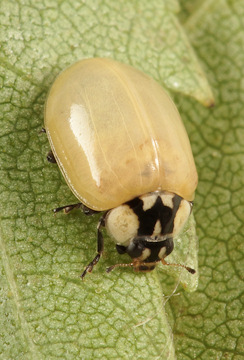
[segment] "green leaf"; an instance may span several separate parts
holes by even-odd
[[[177,359],[243,359],[244,355],[243,310],[243,286],[244,253],[243,242],[244,164],[243,101],[244,87],[243,78],[244,66],[243,48],[244,30],[243,25],[244,3],[240,1],[219,1],[206,1],[189,17],[184,26],[212,86],[216,102],[215,108],[208,110],[191,101],[179,100],[183,118],[189,120],[191,138],[200,180],[195,201],[195,212],[199,242],[199,255],[200,275],[198,291],[191,297],[185,293],[179,302],[176,297],[172,300],[171,306],[173,313],[176,351],[179,355]]]
[[[241,316],[243,296],[243,248],[241,244],[243,232],[244,167],[243,146],[243,40],[244,36],[243,23],[244,6],[242,1],[218,0],[202,1],[182,2],[184,12],[178,15],[185,21],[183,27],[177,18],[178,4],[176,0],[100,1],[22,1],[0,0],[1,84],[0,172],[1,214],[0,230],[1,270],[0,287],[0,317],[2,325],[0,332],[0,358],[7,359],[227,359],[240,360],[243,356],[243,325]],[[62,69],[78,60],[94,56],[109,57],[131,64],[152,76],[173,93],[179,92],[175,97],[190,137],[200,179],[195,202],[196,227],[199,240],[200,276],[198,290],[190,294],[179,286],[180,281],[188,291],[196,290],[198,276],[189,274],[183,269],[161,266],[149,274],[136,274],[130,269],[117,269],[110,274],[105,274],[105,267],[122,261],[116,252],[112,240],[105,236],[106,245],[104,257],[83,283],[78,276],[96,252],[96,226],[99,216],[87,217],[76,210],[67,216],[63,214],[52,215],[50,209],[77,201],[65,184],[57,167],[46,162],[45,157],[49,147],[45,134],[38,134],[43,124],[43,109],[48,90],[56,76]],[[193,216],[183,235],[175,240],[176,248],[167,261],[197,267],[197,247]],[[196,101],[209,106],[214,103],[208,80],[213,88],[216,101],[216,108],[206,109]]]

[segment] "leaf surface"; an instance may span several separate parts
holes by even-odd
[[[0,232],[1,270],[0,287],[0,317],[2,324],[0,332],[0,354],[3,359],[217,359],[223,358],[239,360],[243,356],[241,310],[243,287],[243,248],[241,244],[243,232],[243,94],[243,27],[241,15],[244,11],[242,1],[207,1],[179,16],[186,21],[182,26],[177,17],[179,6],[176,1],[94,1],[90,2],[70,1],[28,1],[16,2],[0,0],[1,81],[0,177],[1,209]],[[96,226],[99,216],[88,218],[77,210],[67,216],[62,214],[52,215],[51,208],[76,202],[56,166],[47,163],[45,159],[49,147],[45,134],[38,134],[43,124],[43,109],[48,90],[59,72],[77,60],[94,56],[110,57],[132,65],[154,77],[173,94],[180,93],[175,97],[191,140],[200,180],[195,203],[196,224],[199,241],[200,278],[198,290],[190,294],[178,286],[180,282],[187,291],[195,291],[198,278],[176,268],[161,267],[149,274],[134,274],[131,269],[117,269],[109,275],[104,271],[107,266],[121,261],[112,241],[105,235],[106,248],[104,256],[91,275],[82,282],[79,277],[84,267],[94,256],[96,249]],[[176,249],[167,260],[197,267],[197,243],[192,216],[183,236],[176,239]],[[215,109],[206,109],[198,102],[210,106],[213,102],[213,96],[204,72],[208,76],[216,101]]]

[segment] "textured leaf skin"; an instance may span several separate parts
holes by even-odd
[[[242,1],[221,1],[190,2],[193,6],[202,2],[202,6],[196,6],[194,11],[184,25],[190,40],[201,62],[213,89],[215,100],[215,107],[209,110],[203,108],[191,100],[187,101],[178,98],[182,110],[190,121],[194,141],[196,145],[195,158],[198,169],[200,181],[197,194],[195,215],[199,239],[199,258],[200,274],[198,291],[191,295],[184,293],[180,300],[176,297],[172,297],[171,308],[174,314],[174,337],[178,359],[203,359],[209,360],[224,359],[239,360],[244,358],[243,293],[244,288],[243,281],[244,258],[243,237],[244,231],[243,200],[244,192],[243,188],[244,178],[243,96],[244,92],[243,76],[244,62],[242,51],[244,33],[243,28],[244,5]],[[183,7],[186,2],[182,1]]]
[[[244,196],[243,117],[243,23],[244,7],[242,1],[194,1],[185,9],[186,1],[182,1],[183,12],[178,15],[184,23],[180,24],[176,12],[179,8],[177,1],[98,1],[86,2],[74,1],[52,2],[26,0],[19,2],[0,0],[1,81],[0,174],[1,211],[0,234],[0,317],[2,326],[0,332],[0,359],[172,359],[241,360],[243,356],[243,319],[242,314],[243,292],[243,202]],[[179,93],[175,98],[190,137],[200,179],[194,208],[199,245],[200,278],[197,291],[197,278],[173,268],[158,269],[148,274],[135,274],[129,269],[118,269],[107,276],[104,271],[106,266],[121,261],[111,240],[106,237],[106,250],[103,258],[92,274],[82,283],[79,276],[84,266],[94,256],[96,226],[99,216],[88,218],[76,211],[66,216],[62,214],[52,215],[50,209],[75,201],[55,165],[48,164],[45,159],[49,146],[45,135],[38,134],[43,124],[44,103],[51,84],[60,71],[77,60],[95,56],[106,56],[130,64],[151,75],[174,94]],[[185,235],[176,240],[177,248],[167,260],[180,262],[197,267],[197,246],[192,217]],[[214,103],[208,80],[213,90],[216,104],[214,108],[206,109],[196,101],[209,106]],[[195,292],[189,294],[179,286],[180,280],[186,290]]]

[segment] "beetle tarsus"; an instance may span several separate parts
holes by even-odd
[[[39,132],[39,134],[44,133],[46,133],[46,129],[42,127],[42,128]]]
[[[98,262],[101,256],[101,254],[97,254],[93,260],[87,265],[85,269],[81,275],[82,281],[87,273],[91,273],[94,267]]]
[[[73,204],[67,205],[53,209],[53,212],[56,213],[62,211],[63,209],[66,214],[67,214],[74,209],[78,209],[80,208],[82,204],[80,203],[76,203],[78,204]]]
[[[54,164],[55,162],[56,164],[56,160],[52,151],[53,150],[50,150],[47,155],[47,161]]]
[[[104,241],[103,236],[100,228],[105,226],[105,218],[107,213],[106,211],[100,219],[97,228],[97,254],[93,260],[87,265],[85,269],[81,275],[82,280],[88,272],[92,272],[93,269],[96,264],[97,264],[101,257],[104,249]]]

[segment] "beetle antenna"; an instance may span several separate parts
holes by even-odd
[[[196,270],[187,266],[180,264],[171,263],[167,263],[164,259],[161,259],[161,261],[163,265],[174,266],[185,268],[186,270],[192,274],[195,274],[196,272]]]
[[[132,263],[118,263],[120,264],[116,264],[111,266],[107,268],[106,267],[106,272],[109,273],[115,269],[113,268],[120,267],[127,267],[131,266],[131,267],[135,265]]]
[[[115,268],[120,267],[130,267],[128,266],[134,267],[135,272],[138,266],[135,266],[135,262],[132,263],[121,263],[113,265],[107,268],[106,267],[106,272],[109,273],[115,269]],[[163,265],[174,266],[181,267],[185,269],[192,274],[194,274],[196,273],[195,269],[189,267],[181,264],[169,263],[168,263],[163,259],[161,259],[161,261]],[[141,261],[140,266],[143,265],[149,266],[150,264],[155,265],[155,262],[151,263],[142,262]]]

